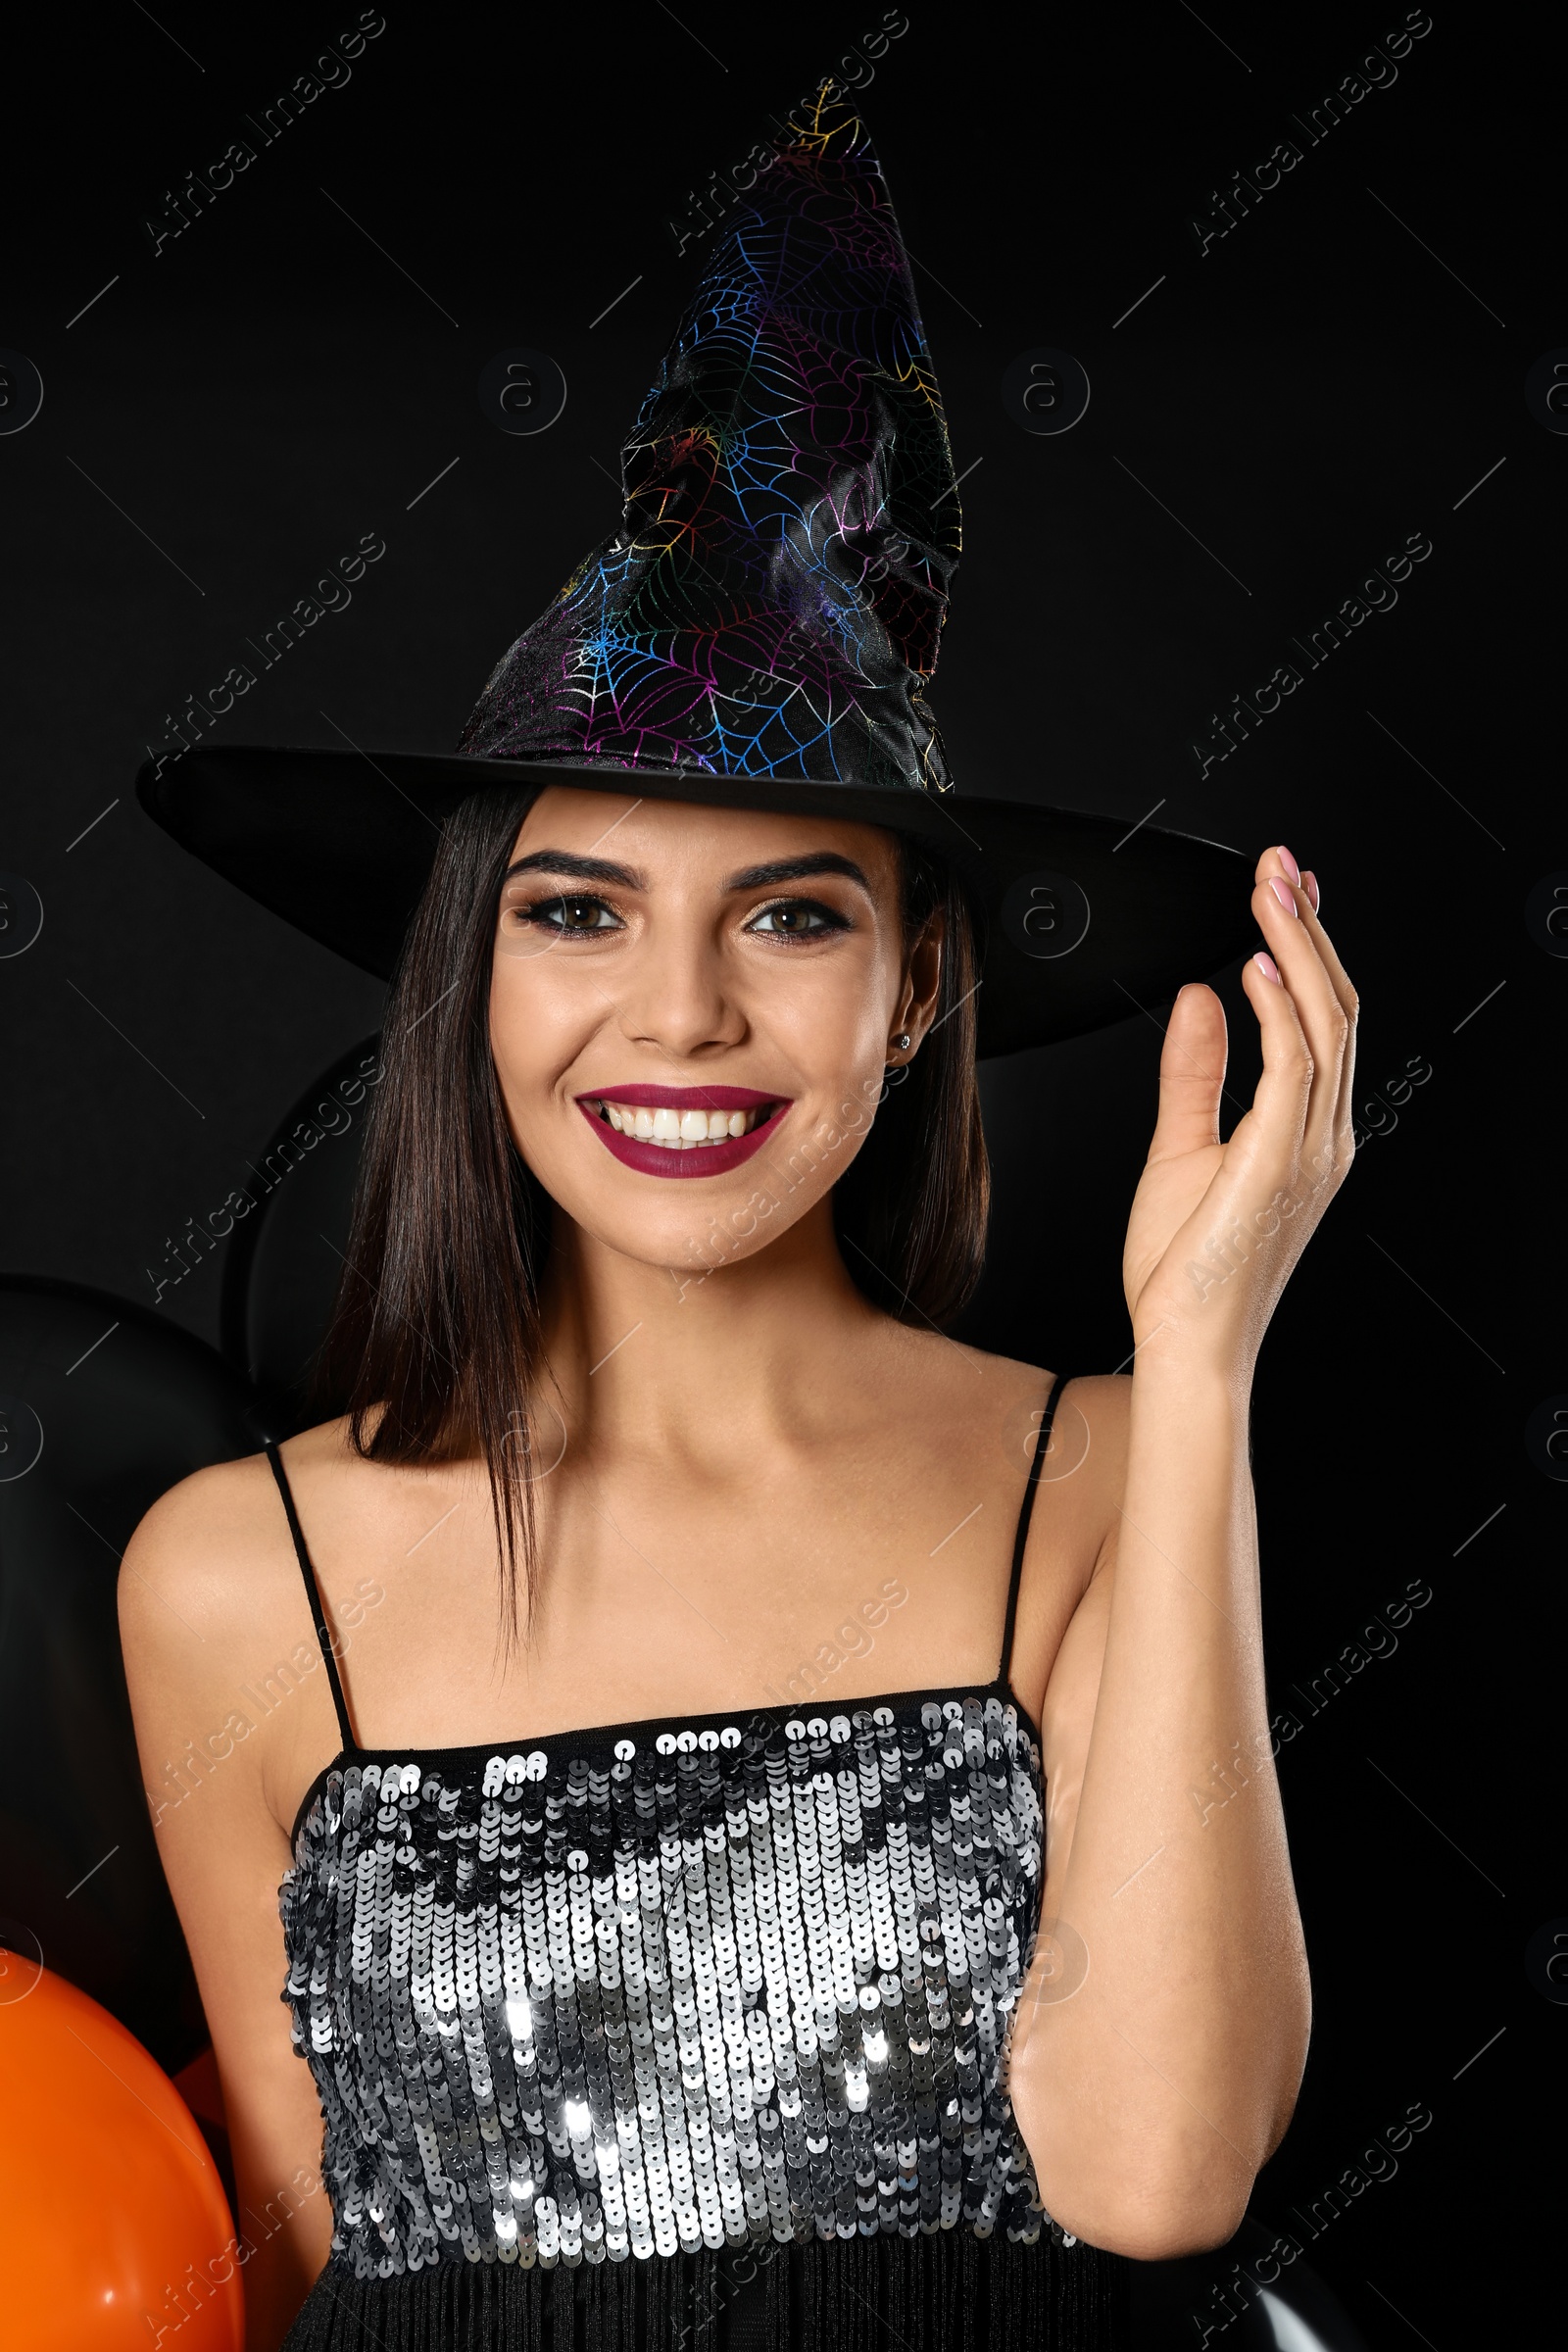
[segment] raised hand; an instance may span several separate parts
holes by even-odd
[[[1217,1128],[1227,1050],[1226,1018],[1216,995],[1200,983],[1184,987],[1173,1007],[1161,1058],[1158,1117],[1145,1171],[1134,1199],[1124,1254],[1124,1288],[1139,1347],[1160,1334],[1159,1352],[1188,1352],[1207,1365],[1249,1375],[1262,1335],[1292,1269],[1352,1160],[1351,1104],[1357,998],[1320,922],[1318,884],[1282,846],[1264,852],[1256,870],[1251,908],[1267,947],[1245,966],[1244,988],[1261,1028],[1263,1070],[1251,1106],[1223,1146]]]

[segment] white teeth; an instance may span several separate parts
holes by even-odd
[[[672,1106],[634,1106],[600,1099],[590,1103],[615,1131],[669,1149],[690,1151],[747,1134],[766,1116],[768,1104],[731,1111],[675,1110]]]

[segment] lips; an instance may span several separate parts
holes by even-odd
[[[631,1084],[577,1098],[577,1105],[605,1146],[621,1163],[641,1173],[664,1178],[714,1177],[728,1173],[748,1161],[774,1133],[789,1107],[789,1101],[745,1088],[714,1085],[693,1088]]]

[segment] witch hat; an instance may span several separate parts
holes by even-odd
[[[956,867],[982,918],[985,956],[977,1012],[981,1054],[1004,1054],[1102,1025],[1245,953],[1253,940],[1245,861],[1216,844],[1052,807],[958,794],[926,698],[959,544],[960,514],[946,422],[902,238],[878,161],[855,110],[831,82],[782,126],[753,186],[729,217],[622,452],[623,518],[494,667],[454,754],[203,745],[143,765],[136,784],[143,808],[185,848],[296,927],[380,977],[389,977],[431,866],[440,820],[477,789],[536,782],[875,823],[918,835]]]

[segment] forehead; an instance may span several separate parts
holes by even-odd
[[[661,875],[717,879],[745,868],[823,852],[833,852],[858,863],[877,892],[897,888],[898,868],[896,837],[881,827],[806,815],[717,808],[641,798],[631,793],[551,786],[544,791],[526,814],[514,846],[514,858],[552,850],[604,858],[644,873],[656,884]]]

